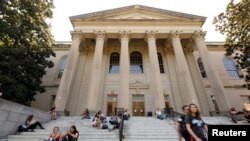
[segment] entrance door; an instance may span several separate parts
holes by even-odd
[[[116,113],[116,109],[117,103],[115,102],[108,102],[107,109],[107,116],[111,116],[112,114]]]
[[[133,102],[133,116],[144,116],[145,115],[144,108],[144,102]]]
[[[167,94],[164,95],[165,104],[165,108],[168,109],[171,107],[170,102],[169,95]]]

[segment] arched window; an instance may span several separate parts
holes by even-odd
[[[61,78],[63,74],[63,72],[65,68],[66,64],[68,60],[68,57],[66,56],[62,58],[61,58],[59,62],[59,69],[58,78]]]
[[[234,63],[233,60],[227,57],[224,57],[223,59],[223,63],[227,72],[229,76],[229,78],[234,79],[239,79],[239,75],[236,68]]]
[[[120,61],[120,54],[116,52],[113,52],[110,56],[110,62],[109,73],[119,73],[120,69],[119,63]]]
[[[206,72],[201,59],[200,56],[197,61],[200,71],[202,78],[207,78]]]
[[[160,53],[157,53],[158,57],[159,66],[160,70],[160,73],[164,73],[164,67],[162,57]]]
[[[135,51],[131,53],[130,56],[130,73],[143,73],[143,62],[141,53],[140,53],[136,51]]]

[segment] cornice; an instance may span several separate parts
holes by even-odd
[[[200,27],[201,22],[197,22],[181,21],[176,21],[170,20],[172,21],[156,20],[152,20],[148,21],[144,20],[132,20],[128,21],[124,20],[115,20],[117,21],[111,20],[113,21],[75,21],[74,23],[75,27],[78,26],[84,26],[105,25],[109,26],[112,25],[133,25],[131,26],[140,25],[154,25],[154,26],[158,25],[167,26],[171,25],[176,26],[196,26]]]

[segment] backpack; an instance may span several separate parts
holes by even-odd
[[[108,125],[105,123],[103,123],[101,129],[108,129]]]

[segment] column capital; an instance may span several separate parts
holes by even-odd
[[[193,35],[192,34],[192,39],[196,40],[197,39],[204,39],[202,40],[206,39],[204,38],[206,34],[206,32],[204,31],[195,31]]]
[[[106,39],[106,31],[102,30],[97,30],[99,31],[94,31],[96,38],[97,39],[102,39],[102,40]]]
[[[75,39],[79,39],[79,40],[83,39],[82,33],[83,32],[79,31],[74,30],[76,31],[71,31],[71,36],[72,40]]]
[[[127,31],[126,30],[122,31],[119,31],[119,34],[120,40],[130,40],[130,37],[131,31]]]
[[[166,53],[167,54],[174,54],[174,50],[172,46],[170,47],[165,47],[164,50]]]
[[[188,47],[184,47],[186,48],[183,48],[184,53],[188,54],[192,54],[194,50],[195,49]]]
[[[151,39],[155,40],[156,38],[156,34],[157,36],[158,31],[154,30],[155,31],[152,30],[150,31],[146,31],[145,41],[146,39],[148,42],[149,39],[153,40]]]
[[[182,33],[182,31],[171,31],[170,34],[169,39],[171,40],[175,38],[180,38],[180,36]]]

